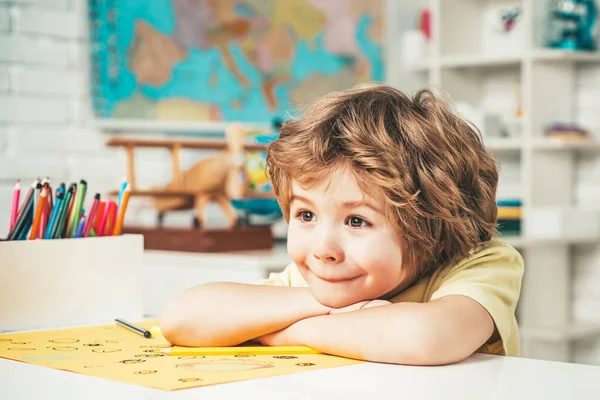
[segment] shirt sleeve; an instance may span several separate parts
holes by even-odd
[[[518,333],[515,320],[515,310],[519,298],[524,268],[523,258],[515,249],[507,245],[500,245],[491,247],[478,252],[463,262],[449,269],[444,277],[440,286],[431,296],[431,300],[454,294],[463,295],[471,298],[483,306],[489,313],[493,319],[497,331],[501,339],[505,354],[509,355],[513,352],[508,344],[518,342]]]
[[[270,273],[268,278],[260,281],[256,284],[262,285],[279,286],[298,287],[307,286],[306,282],[305,282],[294,263],[290,263],[282,272],[274,273]]]

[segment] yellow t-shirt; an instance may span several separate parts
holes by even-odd
[[[519,332],[515,314],[515,310],[520,294],[524,265],[521,255],[512,247],[500,240],[491,240],[456,264],[438,269],[428,276],[424,277],[390,300],[392,303],[405,302],[416,302],[423,303],[449,295],[455,294],[468,296],[481,304],[491,315],[495,323],[495,331],[491,339],[477,351],[481,353],[515,356],[519,356]],[[283,272],[270,274],[269,278],[260,284],[299,287],[308,285],[292,262]]]

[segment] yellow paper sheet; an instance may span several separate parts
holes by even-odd
[[[354,364],[361,361],[320,354],[294,355],[218,356],[168,356],[160,353],[160,349],[170,347],[167,341],[153,330],[153,337],[148,339],[116,325],[107,325],[7,334],[0,334],[0,357],[21,361],[27,363],[130,383],[168,391],[266,377]],[[145,321],[138,324],[149,330],[159,322]]]

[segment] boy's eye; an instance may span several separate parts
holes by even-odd
[[[313,220],[314,216],[314,215],[312,212],[308,211],[302,211],[301,213],[300,211],[300,216],[303,222],[310,222]]]
[[[367,221],[362,218],[355,216],[353,216],[349,218],[348,222],[350,226],[358,228],[368,226],[370,225]]]

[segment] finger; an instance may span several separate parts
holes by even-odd
[[[388,301],[384,300],[375,300],[371,301],[362,307],[363,309],[376,307],[388,305],[392,304]]]

